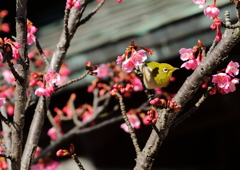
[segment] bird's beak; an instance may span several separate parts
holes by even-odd
[[[170,70],[172,71],[178,70],[180,69],[175,67]]]

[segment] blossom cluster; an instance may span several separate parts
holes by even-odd
[[[130,97],[132,92],[142,91],[143,89],[140,79],[133,73],[127,73],[121,69],[121,67],[114,62],[110,63],[104,64],[100,64],[95,72],[96,74],[96,79],[93,80],[88,88],[88,92],[90,93],[93,92],[94,89],[98,88],[99,92],[99,96],[103,96],[106,93],[110,91],[114,83],[116,85],[114,86],[120,85],[119,87],[125,88],[126,86],[130,87],[130,85],[132,86],[131,90],[129,89],[122,90],[124,96],[125,97]],[[107,83],[106,80],[110,80],[111,84]],[[120,93],[121,91],[121,90],[119,91]]]
[[[231,61],[227,66],[225,70],[225,72],[221,72],[214,75],[212,75],[212,83],[215,83],[216,85],[216,87],[215,85],[210,93],[211,94],[215,94],[217,90],[221,93],[224,94],[231,93],[229,92],[234,92],[236,89],[235,85],[238,84],[239,84],[239,79],[234,77],[239,74],[239,64],[240,63]]]
[[[55,84],[59,82],[60,81],[60,77],[59,73],[54,72],[52,69],[48,69],[48,70],[44,77],[43,76],[42,74],[32,73],[31,75],[33,76],[34,80],[33,80],[28,84],[31,86],[35,85],[36,84],[40,86],[40,87],[36,89],[35,94],[36,95],[39,97],[42,96],[50,97],[54,91],[55,89]]]
[[[215,39],[218,41],[220,41],[222,37],[222,34],[220,29],[221,23],[220,17],[219,19],[218,16],[220,12],[219,8],[216,7],[216,0],[214,0],[213,4],[212,5],[208,5],[204,10],[204,15],[205,15],[209,18],[214,20],[213,24],[210,26],[212,29],[216,29],[216,35]],[[199,8],[203,8],[205,6],[206,2],[206,0],[193,0],[194,3],[199,5]]]
[[[34,42],[36,41],[36,37],[33,35],[37,30],[37,29],[34,25],[33,27],[32,21],[31,23],[28,19],[27,21],[27,44],[30,45]]]
[[[80,4],[79,0],[67,0],[66,6],[69,10],[70,9],[74,6],[75,8],[79,8],[81,6],[81,2]]]
[[[202,43],[199,39],[198,42],[198,46],[193,46],[195,47],[187,49],[185,48],[181,48],[179,51],[180,55],[180,59],[183,61],[187,61],[181,65],[181,68],[183,68],[195,70],[202,61],[203,60],[205,56],[203,55],[202,54],[203,50],[205,50],[205,47],[203,47]]]
[[[4,49],[6,53],[7,52],[8,52],[12,51],[12,56],[14,59],[18,59],[20,58],[20,54],[18,49],[19,49],[21,45],[19,43],[15,42],[12,41],[12,40],[5,37],[4,39],[0,38],[0,49]],[[0,62],[2,61],[1,58],[2,58],[2,54],[0,54],[1,55],[0,60],[1,60]]]
[[[138,66],[142,64],[147,58],[146,52],[151,55],[153,54],[153,51],[148,49],[149,48],[142,47],[135,45],[134,41],[132,41],[130,46],[126,49],[125,53],[121,56],[118,56],[117,61],[116,59],[117,64],[121,64],[122,62],[122,69],[127,72],[131,72],[134,68],[138,68]],[[136,50],[139,49],[141,50]],[[128,57],[129,56],[131,57]]]

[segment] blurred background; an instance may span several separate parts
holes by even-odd
[[[192,48],[200,38],[204,46],[209,47],[215,36],[215,31],[210,29],[212,20],[203,15],[203,9],[199,9],[192,1],[186,1],[176,0],[172,1],[142,0],[123,0],[122,4],[112,0],[108,0],[92,19],[78,29],[73,39],[65,60],[72,72],[70,77],[75,78],[83,73],[86,61],[90,61],[94,64],[108,63],[116,60],[118,56],[122,55],[132,39],[138,45],[154,50],[154,54],[148,58],[153,61],[166,62],[176,67],[180,67],[183,62],[179,58],[179,48]],[[237,84],[237,91],[226,95],[218,94],[209,97],[196,113],[171,131],[164,142],[152,169],[212,169],[239,169],[240,147],[239,122],[240,118],[239,111],[239,90]],[[119,122],[88,133],[77,136],[63,144],[61,148],[68,148],[70,141],[75,144],[77,152],[86,167],[89,163],[90,170],[125,170],[132,169],[135,164],[135,154],[129,134],[120,129],[120,120]],[[40,1],[29,1],[28,17],[38,29],[37,36],[42,48],[54,51],[62,30],[65,0],[42,0]],[[72,92],[77,94],[76,106],[86,103],[92,104],[92,95],[87,92],[87,87],[94,77],[89,76],[84,80],[69,86],[64,90],[53,96],[50,106],[51,110],[55,107],[63,108]],[[11,32],[1,32],[1,37],[14,35],[15,7],[15,0],[1,0],[0,10],[6,9],[10,12],[3,21],[10,24]],[[191,70],[181,69],[174,73],[175,81],[166,88],[171,92],[176,93],[184,81],[192,72]],[[224,19],[224,11],[230,11],[232,21],[236,21],[236,10],[230,2],[225,0],[218,0],[217,5],[221,11],[220,17]],[[138,107],[141,102],[147,99],[143,91],[133,94],[132,99],[126,99],[126,109]],[[141,147],[143,147],[151,131],[151,127],[142,125],[136,132]],[[49,145],[50,139],[46,134],[51,125],[46,119],[40,143],[43,148]],[[200,89],[194,99],[189,102],[184,110],[189,110],[206,90]],[[86,9],[84,15],[85,17],[97,5],[97,1],[93,0]],[[28,110],[27,119],[30,123],[34,107]],[[72,168],[78,169],[72,160],[64,160],[61,157],[60,161],[70,161]],[[66,123],[66,129],[71,127],[71,123]],[[60,166],[70,167],[67,162]],[[27,121],[25,130],[28,131],[29,125]],[[60,159],[53,155],[54,160]],[[212,1],[206,4],[211,5]]]

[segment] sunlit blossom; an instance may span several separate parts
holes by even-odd
[[[233,77],[239,74],[239,68],[238,70],[239,66],[239,64],[240,63],[231,61],[227,66],[226,71],[226,73]]]
[[[193,0],[194,3],[199,5],[199,8],[203,8],[206,3],[206,0]]]
[[[213,19],[216,17],[218,17],[218,16],[220,12],[220,10],[215,6],[208,6],[204,9],[204,13],[208,18]]]

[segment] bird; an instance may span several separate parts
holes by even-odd
[[[173,72],[179,69],[179,68],[174,67],[169,64],[165,63],[160,63],[152,61],[146,61],[139,65],[139,70],[142,72],[143,76],[143,82],[146,88],[148,89],[152,89],[165,87],[168,85]]]

